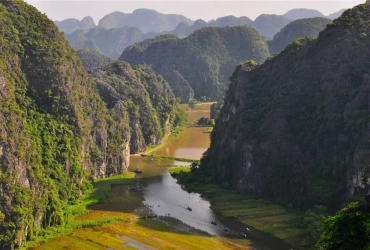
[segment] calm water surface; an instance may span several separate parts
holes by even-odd
[[[143,194],[143,205],[153,213],[160,216],[168,216],[176,218],[184,223],[193,227],[207,232],[210,234],[228,238],[232,241],[237,239],[237,243],[260,250],[271,249],[283,250],[291,249],[291,246],[276,238],[266,233],[255,230],[248,231],[245,225],[232,218],[227,218],[213,212],[208,201],[204,199],[197,193],[189,193],[183,189],[169,173],[169,165],[188,165],[189,163],[165,160],[153,160],[147,157],[131,156],[129,170],[133,171],[134,169],[139,168],[143,169],[143,174],[136,174],[140,186]],[[209,135],[202,132],[207,128],[191,127],[184,130],[179,137],[174,139],[167,145],[161,148],[155,152],[156,155],[169,156],[183,158],[200,159],[205,150],[209,147],[210,142]],[[192,113],[190,122],[194,122],[200,118],[209,116],[209,109],[204,111],[198,110]],[[230,229],[229,234],[223,231],[224,225]],[[242,237],[240,233],[247,233],[247,238]],[[218,225],[212,225],[210,221],[216,221]],[[193,211],[188,211],[186,207],[191,207]]]

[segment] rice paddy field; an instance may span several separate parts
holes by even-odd
[[[295,226],[297,220],[299,220],[301,214],[296,211],[275,203],[250,195],[233,190],[224,188],[219,185],[207,184],[187,184],[184,185],[188,191],[196,192],[200,193],[211,202],[211,208],[216,212],[227,217],[232,217],[252,228],[269,233],[300,249],[299,245],[307,235],[307,230]],[[187,167],[179,167],[171,169],[171,174],[177,174],[182,171],[187,172],[191,170]]]

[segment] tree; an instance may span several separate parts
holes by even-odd
[[[189,103],[189,107],[192,109],[196,108],[195,107],[195,100],[191,100]]]
[[[319,250],[329,250],[366,249],[370,249],[370,211],[362,208],[365,206],[356,207],[358,203],[351,203],[345,208],[339,211],[336,215],[327,217],[323,221],[323,232],[316,246]]]

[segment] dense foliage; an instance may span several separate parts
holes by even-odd
[[[269,49],[271,54],[274,54],[283,50],[289,43],[293,42],[297,39],[307,36],[314,38],[318,37],[320,31],[324,30],[327,25],[333,21],[329,19],[321,17],[314,18],[307,18],[299,19],[288,24],[279,31],[274,37],[272,41],[268,41]]]
[[[52,22],[34,8],[21,1],[1,1],[0,7],[0,112],[0,249],[17,249],[25,240],[29,240],[43,233],[43,228],[58,225],[62,225],[66,222],[64,208],[82,194],[90,185],[90,180],[123,172],[128,166],[128,159],[130,152],[131,131],[129,127],[131,120],[129,108],[137,106],[136,99],[126,99],[127,106],[120,100],[110,106],[100,98],[96,81],[86,73],[78,56]],[[149,137],[161,136],[176,120],[175,110],[173,94],[162,78],[156,76],[144,69],[134,73],[134,78],[145,86],[145,95],[150,97],[150,111],[156,113],[156,118],[141,126],[142,132]],[[152,122],[160,125],[158,131],[146,132],[145,127],[150,126]],[[139,104],[144,106],[146,99]]]
[[[85,70],[88,70],[96,68],[100,68],[105,66],[109,64],[114,61],[112,59],[103,55],[96,51],[87,49],[81,49],[77,51],[77,53],[82,62],[83,66],[84,66]]]
[[[301,208],[309,208],[315,205],[324,205],[332,211],[339,208],[348,197],[366,191],[361,182],[361,176],[366,171],[370,154],[368,143],[370,139],[369,123],[370,73],[369,69],[370,45],[370,5],[364,4],[347,11],[321,32],[317,39],[306,38],[294,41],[283,51],[260,66],[254,62],[247,62],[238,66],[231,78],[231,83],[225,98],[224,104],[211,136],[211,146],[202,158],[200,171],[206,180],[221,183],[226,182],[235,187],[261,196],[292,204]]]
[[[66,34],[65,37],[68,40],[72,47],[78,50],[86,48],[92,50],[97,51],[107,56],[112,58],[117,59],[125,48],[130,45],[144,40],[153,37],[157,34],[155,33],[144,34],[141,30],[136,27],[128,27],[114,28],[108,29],[100,27],[90,28],[89,31],[77,30],[71,34]]]
[[[137,152],[144,151],[146,146],[159,143],[164,134],[174,127],[181,125],[177,118],[175,98],[167,82],[147,66],[143,65],[139,65],[132,67],[126,62],[117,61],[103,68],[94,70],[89,73],[96,79],[100,95],[105,102],[108,108],[112,108],[119,103],[125,107],[129,113],[131,133],[130,148],[132,153]]]
[[[357,249],[362,250],[369,249],[370,245],[370,217],[369,208],[365,209],[358,209],[357,203],[351,203],[346,207],[339,211],[336,215],[327,217],[323,221],[323,232],[316,247],[317,249],[324,250],[338,250]]]
[[[127,61],[132,64],[137,64],[146,63],[153,69],[160,74],[169,82],[174,93],[178,97],[180,97],[182,102],[187,103],[192,99],[194,90],[194,97],[200,100],[202,96],[213,100],[217,100],[224,95],[227,87],[228,78],[236,64],[247,59],[253,59],[259,61],[265,60],[269,54],[264,40],[253,28],[246,26],[237,26],[220,28],[212,27],[203,28],[196,31],[188,37],[183,39],[178,39],[173,35],[162,36],[135,44],[125,49],[119,60]]]

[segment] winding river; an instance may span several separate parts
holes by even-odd
[[[168,216],[173,217],[192,227],[209,233],[209,234],[227,238],[231,241],[237,240],[238,244],[243,244],[254,249],[291,249],[291,246],[276,238],[266,233],[253,229],[249,231],[245,225],[232,218],[226,218],[214,212],[210,207],[210,202],[202,198],[200,194],[196,193],[189,193],[183,189],[169,173],[169,165],[188,165],[188,163],[164,160],[153,160],[147,157],[132,156],[130,160],[130,165],[129,170],[133,171],[134,169],[139,168],[143,170],[143,174],[136,174],[136,178],[139,180],[138,184],[141,188],[143,195],[143,205],[151,210],[151,212],[159,216]],[[157,155],[178,157],[181,158],[200,159],[205,150],[209,147],[210,141],[209,134],[202,133],[206,128],[196,127],[189,127],[182,132],[179,137],[173,139],[154,153]],[[207,117],[209,114],[209,105],[202,105],[190,112],[190,117],[189,122],[192,123],[201,117]],[[224,232],[224,227],[230,228],[229,232]],[[241,234],[245,232],[247,235],[247,239]],[[187,210],[188,206],[192,208],[192,212]],[[218,225],[210,224],[214,220]]]

